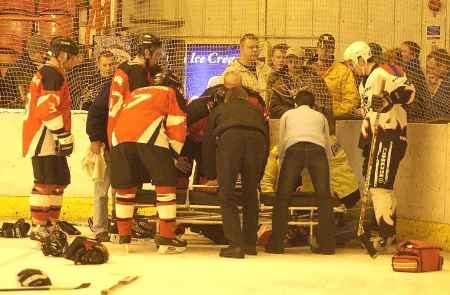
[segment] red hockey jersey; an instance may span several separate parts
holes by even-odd
[[[109,122],[110,135],[109,139],[113,147],[126,142],[149,143],[151,138],[154,138],[154,145],[166,148],[171,148],[180,154],[186,135],[186,115],[179,106],[176,97],[175,91],[170,88],[162,86],[153,86],[138,88],[123,98],[123,103],[119,106],[115,100],[112,86],[111,90],[110,107],[110,119],[113,118],[113,124]]]
[[[71,100],[67,80],[62,72],[52,64],[46,63],[34,76],[30,84],[30,91],[26,107],[26,117],[23,123],[22,138],[22,142],[23,156],[36,156],[55,155],[55,142],[51,130],[55,131],[62,128],[69,132],[71,128]]]

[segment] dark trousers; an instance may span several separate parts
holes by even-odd
[[[257,190],[264,166],[265,158],[266,142],[264,136],[260,132],[251,130],[234,128],[226,131],[220,136],[216,153],[217,170],[219,189],[219,194],[223,201],[222,208],[224,235],[230,240],[232,245],[238,247],[256,247],[258,219],[258,199]],[[242,182],[242,201],[235,194],[235,184],[237,176],[241,172]],[[238,205],[243,205],[243,225],[241,229],[241,225]]]
[[[335,227],[330,188],[330,184],[329,165],[324,148],[316,144],[305,142],[300,142],[289,147],[286,151],[279,176],[277,194],[274,207],[272,219],[272,234],[269,246],[276,249],[284,249],[283,241],[287,231],[288,225],[288,207],[291,195],[295,191],[297,183],[303,169],[306,167],[309,171],[316,194],[318,198],[319,210],[318,241],[321,248],[325,250],[335,250]]]

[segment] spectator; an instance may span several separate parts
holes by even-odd
[[[267,74],[261,72],[262,68],[256,66],[258,55],[258,38],[253,34],[249,33],[242,36],[240,40],[240,54],[239,58],[235,59],[226,69],[224,73],[231,71],[238,72],[242,78],[242,85],[247,88],[259,93],[266,101]]]
[[[427,80],[430,84],[431,97],[429,102],[430,108],[430,116],[432,120],[445,119],[450,116],[450,105],[449,101],[450,85],[450,57],[448,53],[445,49],[440,48],[432,51],[427,57]]]
[[[382,64],[383,62],[383,51],[381,46],[377,43],[372,42],[368,44],[371,50],[371,52],[375,62],[378,64]]]
[[[319,37],[317,45],[318,51],[318,61],[313,66],[317,73],[324,79],[332,98],[332,111],[334,118],[348,118],[353,116],[353,113],[359,105],[359,97],[353,72],[345,65],[339,62],[335,62],[334,51],[335,53],[335,38],[330,34],[324,34]]]
[[[383,63],[386,64],[391,65],[395,65],[395,66],[403,69],[404,68],[402,60],[401,50],[398,48],[394,48],[392,49],[386,50],[383,54]]]
[[[300,49],[297,49],[293,47],[291,47],[287,50],[286,55],[286,63],[288,70],[289,75],[292,76],[300,69],[300,67],[303,63],[303,57]]]
[[[288,45],[284,43],[282,43],[275,45],[272,49],[272,53],[271,57],[272,67],[273,71],[280,71],[286,68],[286,54],[288,49]]]
[[[427,98],[431,96],[429,90],[427,89],[425,76],[421,67],[419,58],[421,50],[420,46],[416,43],[411,41],[404,41],[401,45],[400,49],[401,51],[401,56],[403,67],[407,77],[415,87],[416,91],[415,101],[412,104],[407,106],[408,119],[413,122],[416,121],[422,121],[430,119],[430,115],[429,108],[426,102]]]
[[[97,70],[94,72],[90,82],[87,86],[81,97],[79,108],[87,111],[94,101],[97,96],[101,91],[103,87],[111,78],[114,71],[115,59],[113,53],[107,50],[103,50],[99,55],[97,59],[97,65],[96,63]]]

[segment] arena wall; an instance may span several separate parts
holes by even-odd
[[[411,124],[408,128],[408,137],[409,145],[407,154],[401,165],[395,189],[398,198],[399,230],[400,236],[426,239],[437,242],[450,249],[450,190],[450,124]],[[24,115],[23,110],[0,110],[0,128],[3,132],[2,152],[0,156],[0,204],[1,202],[0,218],[15,218],[28,215],[27,198],[31,188],[33,179],[30,161],[21,157],[21,125]],[[69,158],[69,164],[71,169],[72,183],[66,190],[63,213],[67,219],[78,220],[85,220],[90,215],[92,199],[92,182],[84,173],[81,168],[81,160],[88,148],[89,140],[85,133],[86,112],[81,111],[73,112],[73,131],[76,141],[75,153]],[[357,146],[360,127],[360,121],[338,121],[337,126],[337,135],[348,156],[349,161],[356,174],[361,178],[361,166],[362,160],[360,151]]]

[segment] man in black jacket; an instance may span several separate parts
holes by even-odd
[[[108,193],[110,182],[109,148],[107,138],[108,105],[109,101],[109,96],[111,84],[111,79],[103,85],[102,90],[89,109],[86,125],[86,131],[91,142],[90,148],[93,153],[99,155],[104,147],[104,156],[106,164],[106,169],[103,181],[95,182],[94,186],[93,219],[93,229],[96,239],[100,241],[109,241],[108,224]]]
[[[224,231],[225,235],[232,243],[229,247],[220,250],[220,256],[234,258],[244,258],[245,254],[256,255],[256,237],[258,222],[258,205],[257,188],[262,175],[269,148],[268,142],[269,134],[268,125],[262,113],[248,101],[248,95],[242,87],[235,87],[228,90],[225,96],[225,102],[214,109],[209,116],[207,129],[202,148],[205,162],[209,162],[211,157],[216,157],[219,188],[219,196],[223,198],[222,210]],[[243,188],[242,192],[243,200],[239,200],[234,193],[236,180],[239,173],[241,174]],[[238,205],[243,205],[243,228],[241,228]]]

